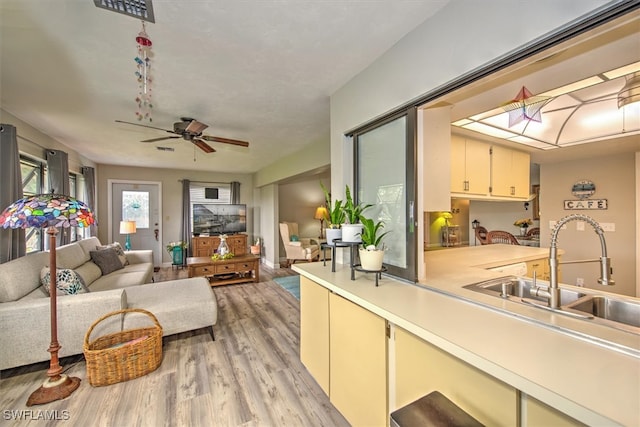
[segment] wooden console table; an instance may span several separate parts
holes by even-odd
[[[230,259],[213,261],[210,256],[202,257],[191,257],[187,258],[188,277],[208,277],[211,286],[250,282],[259,283],[259,265],[260,257],[249,254],[237,256]]]

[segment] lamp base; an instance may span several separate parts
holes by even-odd
[[[125,249],[126,251],[130,251],[131,250],[131,246],[130,235],[128,234],[126,235],[125,244]]]
[[[63,399],[69,396],[79,387],[81,380],[76,377],[69,377],[66,375],[61,375],[59,379],[53,381],[49,378],[44,382],[42,386],[33,392],[28,399],[26,405],[29,406],[44,404]]]

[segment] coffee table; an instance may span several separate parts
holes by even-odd
[[[188,277],[208,277],[211,286],[251,282],[259,283],[259,265],[260,257],[252,254],[236,255],[230,259],[213,261],[210,256],[204,257],[188,257],[187,261]]]

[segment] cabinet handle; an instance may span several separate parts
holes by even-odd
[[[515,195],[515,188],[513,185],[511,188],[511,195]]]

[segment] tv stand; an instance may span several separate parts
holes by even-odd
[[[191,241],[192,255],[194,257],[204,257],[213,255],[216,251],[220,243],[220,239],[219,234],[215,236],[202,237],[204,236],[192,237],[192,243]],[[226,240],[228,246],[231,252],[236,256],[244,255],[248,253],[247,248],[247,235],[239,233],[240,234],[228,234]]]

